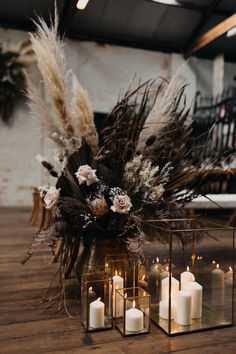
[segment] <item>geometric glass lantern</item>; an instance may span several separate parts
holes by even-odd
[[[105,257],[105,272],[110,279],[112,279],[113,287],[112,299],[113,307],[113,318],[115,315],[116,299],[115,294],[115,290],[119,289],[131,287],[133,288],[137,285],[137,281],[138,265],[134,258],[128,258],[128,255],[124,253],[124,254],[109,255]]]
[[[81,298],[82,322],[87,332],[97,331],[111,329],[113,324],[112,321],[112,280],[103,272],[98,273],[90,274],[81,274]]]
[[[129,336],[136,335],[145,334],[149,333],[150,329],[150,295],[143,289],[139,287],[133,288],[117,289],[115,293],[116,303],[115,318],[115,322],[116,326],[122,334],[124,336]]]
[[[234,261],[234,228],[205,221],[197,222],[187,219],[176,220],[172,219],[163,221],[150,221],[149,226],[158,236],[149,248],[146,247],[145,252],[147,256],[158,260],[157,264],[149,263],[146,272],[146,288],[151,296],[151,319],[169,335],[174,335],[223,327],[233,326]],[[142,281],[139,276],[139,285]]]

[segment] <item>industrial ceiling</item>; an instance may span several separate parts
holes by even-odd
[[[171,0],[167,1],[139,0],[90,0],[86,8],[81,11],[76,9],[77,0],[57,0],[57,4],[60,18],[60,31],[70,37],[82,40],[88,40],[126,46],[166,52],[182,52],[186,54],[191,46],[198,37],[236,12],[236,0]],[[48,21],[53,10],[54,0],[0,0],[0,26],[30,31],[34,29],[33,19],[38,15],[42,16]],[[217,54],[224,53],[226,61],[236,62],[236,35],[228,38],[223,34],[194,54],[206,58],[214,58]]]

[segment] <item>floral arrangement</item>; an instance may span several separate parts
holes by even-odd
[[[181,76],[181,69],[169,83],[163,79],[145,82],[134,89],[129,88],[119,100],[105,121],[103,130],[98,134],[94,123],[92,108],[86,93],[74,75],[66,71],[63,43],[57,35],[58,18],[56,13],[54,22],[50,29],[41,18],[36,24],[37,31],[30,35],[33,48],[48,96],[47,103],[42,99],[39,90],[27,76],[29,102],[32,110],[40,119],[48,135],[54,143],[55,149],[50,159],[41,156],[37,158],[53,177],[57,178],[54,186],[42,188],[41,195],[47,208],[52,208],[54,213],[54,221],[50,228],[37,234],[25,260],[31,257],[35,245],[41,242],[49,244],[53,251],[53,261],[59,261],[61,279],[69,278],[75,266],[78,274],[84,271],[84,265],[89,266],[101,242],[104,248],[108,240],[112,240],[113,244],[108,244],[111,249],[114,245],[114,241],[124,245],[130,253],[140,255],[143,242],[159,236],[147,220],[180,217],[185,215],[184,205],[194,197],[194,187],[197,181],[197,173],[187,158],[191,126],[187,119],[189,110],[185,108],[184,90],[186,85]],[[72,87],[71,93],[67,87]]]

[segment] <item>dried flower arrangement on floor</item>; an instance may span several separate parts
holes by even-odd
[[[76,265],[78,274],[84,270],[84,265],[89,266],[95,257],[96,249],[102,245],[105,249],[108,239],[125,245],[127,250],[134,254],[140,254],[142,243],[158,236],[158,232],[150,226],[146,219],[157,219],[181,217],[185,215],[184,207],[194,196],[194,187],[196,183],[197,171],[191,167],[191,162],[186,159],[191,126],[187,121],[188,113],[184,99],[185,83],[179,71],[170,82],[160,79],[139,84],[136,89],[129,89],[119,100],[105,121],[104,128],[99,136],[94,125],[93,110],[87,94],[75,76],[66,70],[63,43],[57,35],[58,19],[56,14],[54,23],[50,29],[42,19],[38,19],[36,33],[30,35],[33,49],[50,103],[45,102],[29,76],[27,77],[28,93],[31,108],[42,122],[46,132],[55,145],[55,167],[42,156],[38,156],[39,160],[52,176],[58,178],[54,186],[41,188],[41,195],[47,208],[53,209],[54,221],[50,228],[37,234],[24,262],[31,257],[35,245],[42,242],[48,243],[53,249],[53,261],[59,261],[61,281],[69,277]],[[99,264],[92,265],[99,268]]]

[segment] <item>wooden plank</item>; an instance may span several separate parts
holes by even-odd
[[[230,347],[233,351],[236,344],[235,337],[235,330],[229,329],[222,330],[222,335],[219,337],[219,331],[197,333],[184,336],[174,337],[170,338],[159,331],[148,335],[124,338],[121,335],[118,331],[114,330],[103,332],[86,333],[71,329],[67,331],[66,325],[61,323],[61,327],[57,327],[57,333],[50,327],[50,332],[44,334],[14,338],[7,340],[0,341],[1,349],[8,354],[29,353],[39,354],[44,353],[64,353],[75,354],[79,353],[88,354],[92,353],[101,354],[144,354],[165,354],[183,352],[184,354],[198,351],[199,352],[210,354],[215,354],[214,348],[223,347],[231,342]]]
[[[208,31],[203,34],[199,37],[197,39],[192,45],[184,54],[187,57],[194,53],[219,37],[227,32],[227,31],[236,26],[236,14],[233,14],[233,15],[229,17],[225,20],[221,22]]]
[[[192,33],[187,42],[185,46],[184,52],[188,54],[189,50],[192,46],[198,37],[202,29],[206,24],[210,18],[217,8],[221,1],[222,0],[212,0],[209,7],[207,8],[203,11],[202,12],[201,18],[199,22]]]
[[[63,310],[57,314],[54,307],[46,310],[38,303],[53,276],[57,265],[47,267],[42,260],[43,255],[49,255],[51,251],[40,250],[26,267],[18,264],[20,255],[25,251],[25,241],[31,239],[34,229],[27,224],[28,213],[24,211],[12,211],[12,215],[9,210],[7,214],[0,214],[0,222],[4,227],[0,226],[1,238],[1,254],[0,261],[4,268],[0,267],[0,322],[1,326],[0,337],[0,353],[19,354],[26,353],[35,354],[50,353],[87,354],[91,353],[100,354],[144,354],[163,354],[176,353],[191,354],[200,353],[217,354],[223,350],[228,353],[235,353],[236,340],[235,335],[235,328],[231,328],[211,331],[170,338],[163,333],[159,328],[152,323],[150,334],[136,337],[124,338],[115,328],[110,331],[91,333],[85,333],[80,320],[80,305],[68,296],[67,305],[73,317],[69,319]],[[2,215],[7,215],[9,225],[2,221]],[[4,250],[4,242],[6,242],[6,247]]]

